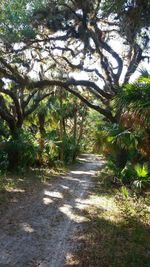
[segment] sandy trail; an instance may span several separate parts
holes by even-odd
[[[42,191],[34,192],[32,195],[24,197],[17,203],[13,203],[8,209],[5,214],[0,220],[0,267],[61,267],[65,266],[65,260],[71,248],[72,251],[75,245],[72,241],[72,238],[81,226],[85,219],[82,213],[82,208],[85,204],[84,202],[92,185],[91,177],[95,175],[95,171],[101,166],[101,161],[93,155],[85,155],[79,159],[83,162],[76,165],[66,176],[57,177],[55,181],[45,186]]]

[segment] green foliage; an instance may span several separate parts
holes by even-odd
[[[133,112],[137,115],[137,114],[144,120],[144,124],[148,124],[150,123],[149,119],[150,111],[150,77],[145,77],[141,76],[137,81],[131,84],[128,84],[123,87],[123,88],[118,94],[116,98],[117,106],[126,110]]]
[[[145,178],[148,174],[149,172],[147,164],[139,165],[141,164],[136,164],[134,168],[138,177]]]
[[[112,1],[105,0],[107,1],[103,1],[102,7],[103,13],[104,15],[108,15],[113,12],[114,14],[117,13],[118,13],[118,11],[122,9],[123,6],[125,1],[123,0],[118,0],[120,1],[110,0]]]
[[[52,132],[47,132],[45,136],[45,142],[44,149],[42,153],[43,162],[46,164],[48,164],[50,166],[55,164],[55,161],[57,161],[59,157],[59,144],[60,142],[58,138],[57,134],[55,130],[50,131]]]
[[[37,157],[37,146],[30,140],[33,140],[32,136],[27,132],[23,131],[19,131],[17,134],[15,139],[11,139],[6,142],[5,151],[4,150],[5,156],[6,160],[7,158],[6,164],[6,168],[17,170],[23,169],[33,165]],[[1,164],[3,164],[3,161],[1,161]]]
[[[129,194],[127,187],[123,186],[121,188],[121,192],[124,197],[127,198],[128,198]]]
[[[89,110],[86,117],[86,137],[82,142],[83,151],[85,151],[97,153],[101,153],[102,151],[102,146],[106,144],[105,143],[103,140],[103,138],[105,139],[104,135],[103,137],[102,135],[102,131],[100,135],[99,132],[99,128],[102,123],[102,117],[100,114],[93,110]]]
[[[63,153],[64,161],[66,163],[72,163],[75,159],[79,152],[79,145],[77,145],[73,137],[70,137],[66,135],[64,135],[62,142],[61,141],[59,148],[61,152],[62,149]]]
[[[145,187],[150,185],[150,172],[147,164],[146,163],[142,164],[136,163],[138,164],[131,164],[131,162],[129,160],[123,169],[118,168],[113,160],[114,159],[110,160],[110,158],[107,165],[109,170],[111,170],[115,180],[115,182],[119,182],[119,184],[128,185],[134,191],[137,193],[141,192]],[[124,186],[123,187],[124,189]]]
[[[150,185],[150,172],[147,164],[145,162],[143,165],[139,164],[136,164],[134,167],[136,173],[136,177],[133,183],[133,188],[135,188],[135,189],[140,191],[148,185]]]
[[[114,124],[107,123],[99,125],[97,130],[96,133],[95,138],[97,141],[96,146],[98,147],[99,145],[99,151],[101,151],[104,155],[113,157],[115,162],[117,160],[116,158],[120,149],[128,152],[127,159],[128,160],[130,160],[134,158],[139,156],[138,147],[141,142],[143,142],[143,130],[132,131],[131,129],[126,129],[121,125],[116,123]]]
[[[119,20],[120,30],[121,34],[126,38],[129,43],[133,43],[133,38],[138,40],[139,36],[143,37],[143,33],[143,28],[149,27],[150,21],[149,14],[150,10],[150,6],[149,1],[146,0],[138,1],[118,0],[104,0],[106,1],[102,1],[102,6],[103,16],[109,17],[108,16],[113,14],[114,18],[118,23]],[[148,30],[144,32],[144,36],[149,36],[149,34]],[[143,40],[144,42],[144,37]]]
[[[123,169],[121,170],[120,175],[121,179],[124,185],[125,184],[130,184],[134,181],[135,173],[134,169],[130,161],[128,161]]]
[[[9,130],[6,136],[2,128],[6,129],[2,122],[1,132],[4,136],[0,139],[2,146],[4,142],[3,152],[0,151],[0,167],[1,171],[6,171],[7,169],[15,171],[24,169],[33,165],[40,166],[44,165],[50,167],[56,165],[61,160],[63,165],[74,161],[80,150],[80,144],[84,130],[84,119],[87,115],[86,108],[77,98],[67,94],[66,92],[62,91],[61,94],[57,93],[48,99],[49,100],[44,99],[33,113],[25,119],[24,123],[21,129],[16,128],[13,136]]]
[[[7,151],[1,151],[0,149],[0,173],[3,173],[7,171],[8,169],[9,164],[8,155],[6,152]]]
[[[141,191],[149,185],[149,166],[144,162],[148,162],[149,159],[146,153],[144,153],[145,145],[147,150],[149,145],[148,141],[149,139],[147,128],[149,130],[149,121],[150,93],[149,91],[150,87],[150,83],[149,76],[147,72],[142,72],[143,76],[140,77],[135,83],[126,85],[118,91],[118,95],[115,102],[112,103],[112,106],[116,109],[122,110],[122,114],[120,119],[120,123],[113,123],[104,122],[100,119],[93,122],[95,128],[91,129],[94,142],[94,151],[102,154],[106,157],[107,161],[107,167],[111,172],[111,176],[114,176],[114,181],[120,185],[126,185],[131,188],[137,193]],[[119,165],[118,162],[123,160],[123,164]]]
[[[1,28],[0,33],[1,37],[7,42],[12,42],[10,43],[21,41],[25,38],[34,38],[35,36],[35,32],[31,26],[30,21],[31,13],[31,9],[29,3],[30,2],[26,0],[24,1],[10,0],[8,1],[2,1],[0,5],[0,24]]]

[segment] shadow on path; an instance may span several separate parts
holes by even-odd
[[[32,194],[24,196],[18,203],[12,203],[2,218],[0,218],[0,267],[37,267],[60,267],[65,266],[64,260],[69,250],[73,248],[75,244],[72,243],[72,238],[77,230],[79,230],[85,222],[89,220],[82,211],[82,208],[89,203],[84,201],[88,195],[92,186],[91,177],[95,175],[95,171],[103,165],[100,159],[93,155],[84,155],[79,159],[80,163],[75,165],[67,175],[55,178],[57,179],[49,184],[45,185],[42,191],[34,192]]]

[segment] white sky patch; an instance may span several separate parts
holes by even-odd
[[[33,62],[33,67],[28,74],[29,78],[37,81],[39,78],[39,74],[41,71],[41,64],[43,68],[44,79],[53,79],[51,78],[57,79],[62,75],[64,79],[68,78],[73,78],[77,80],[90,80],[95,82],[102,89],[104,85],[103,80],[98,77],[94,72],[88,72],[80,70],[68,71],[66,72],[63,68],[63,60],[62,63],[62,69],[60,68],[58,72],[57,69],[48,69],[51,64],[54,63],[53,59],[49,55],[49,50],[52,46],[54,48],[61,47],[65,49],[66,45],[64,41],[58,41],[52,45],[51,43],[43,44],[43,49],[41,49],[40,53],[32,52],[34,56],[32,59],[31,50],[26,50],[25,55],[26,58],[29,63]],[[124,64],[122,73],[120,79],[120,85],[123,81],[127,70],[125,59],[125,55],[129,47],[125,44],[123,39],[114,35],[109,41],[108,43],[121,58],[123,58],[123,64]],[[102,74],[102,70],[100,66],[100,60],[98,57],[97,60],[86,57],[83,61],[83,66],[88,69],[97,69]],[[137,69],[130,79],[131,82],[138,78],[140,74],[139,70],[145,69],[150,73],[150,65],[147,61],[143,61],[145,62],[140,63]],[[67,59],[71,61],[72,64],[77,65],[81,63],[82,59],[82,55],[69,58],[70,54],[67,52],[65,55]],[[114,73],[118,72],[117,71],[117,62],[115,58],[111,56],[108,52],[105,51],[106,56],[114,68]],[[63,55],[62,51],[58,49],[54,49],[52,52],[54,56],[60,60],[59,57],[61,58]],[[18,44],[14,44],[14,48],[16,50],[21,48],[25,45],[22,43]],[[74,43],[69,44],[68,48],[75,50]],[[64,33],[59,32],[55,34],[52,37],[64,35]],[[83,46],[80,42],[76,41],[76,45],[80,45],[80,50],[82,50]],[[20,69],[23,73],[24,69],[24,66],[21,66]],[[43,51],[46,47],[47,51]],[[43,60],[40,62],[40,58]],[[59,74],[60,70],[60,76]]]

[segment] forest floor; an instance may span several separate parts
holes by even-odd
[[[36,179],[26,179],[26,183],[20,178],[17,185],[10,182],[7,192],[3,197],[6,201],[1,201],[0,210],[0,267],[61,267],[65,266],[98,267],[149,267],[150,257],[150,232],[148,226],[149,221],[148,216],[148,198],[142,198],[136,199],[123,197],[119,190],[108,187],[102,177],[104,162],[101,158],[94,155],[84,155],[79,158],[79,162],[71,167],[71,170],[59,175],[45,175],[41,174],[42,178],[38,183]],[[99,175],[96,174],[99,169]]]

